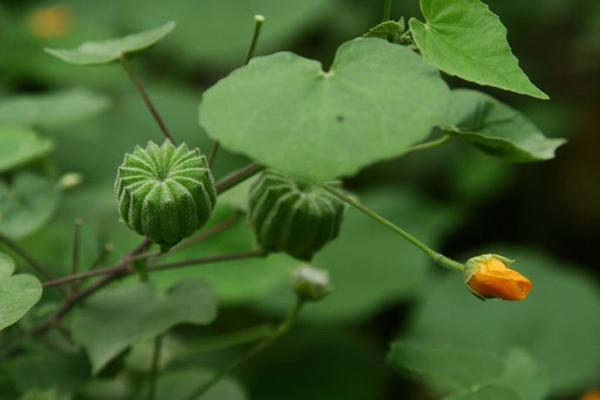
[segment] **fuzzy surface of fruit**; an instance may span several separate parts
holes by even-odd
[[[274,170],[265,170],[251,188],[249,198],[249,220],[259,243],[266,251],[283,252],[301,260],[309,261],[318,250],[337,237],[343,217],[345,206],[342,202],[322,188],[316,185],[292,179]],[[337,181],[329,184],[338,187]]]
[[[137,146],[133,153],[125,155],[124,160],[118,170],[115,186],[119,212],[122,220],[134,231],[145,236],[165,249],[170,248],[206,224],[214,209],[217,196],[213,177],[205,156],[197,149],[190,149],[185,143],[176,147],[166,140],[160,147],[152,141],[144,148]]]

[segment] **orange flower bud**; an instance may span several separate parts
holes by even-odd
[[[529,293],[532,287],[530,280],[518,272],[507,267],[507,265],[511,265],[515,261],[498,255],[492,254],[488,254],[472,258],[465,263],[465,269],[464,273],[466,286],[478,297],[482,299],[497,298],[513,301],[520,301],[525,299]]]

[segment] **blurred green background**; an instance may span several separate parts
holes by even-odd
[[[480,302],[469,295],[455,275],[434,269],[419,252],[352,210],[348,212],[340,239],[319,254],[314,264],[330,270],[335,292],[322,303],[308,306],[293,333],[240,370],[213,393],[211,399],[304,399],[345,400],[439,398],[441,383],[395,371],[385,362],[390,342],[397,340],[418,344],[478,349],[506,358],[524,359],[535,386],[528,398],[575,399],[600,384],[600,308],[597,249],[600,238],[600,4],[597,0],[488,0],[488,4],[508,28],[510,42],[525,71],[553,100],[545,102],[486,88],[489,93],[523,111],[549,136],[569,138],[555,160],[543,163],[511,165],[483,155],[459,143],[375,165],[348,180],[346,185],[369,205],[447,255],[460,259],[484,252],[497,252],[518,259],[517,267],[534,281],[534,291],[524,304]],[[84,182],[74,190],[60,193],[40,183],[37,194],[46,200],[30,217],[31,229],[12,222],[7,216],[0,220],[0,232],[14,232],[33,254],[57,267],[59,273],[68,274],[74,218],[83,218],[83,260],[88,265],[101,256],[107,243],[114,249],[102,260],[107,266],[134,246],[138,238],[117,221],[112,189],[115,171],[125,152],[150,139],[162,140],[160,132],[118,65],[84,68],[65,64],[43,52],[44,46],[71,47],[90,39],[109,38],[153,27],[172,19],[178,28],[158,46],[132,60],[175,137],[208,151],[211,143],[197,123],[197,106],[204,90],[241,64],[251,33],[254,13],[267,17],[256,55],[288,50],[329,64],[339,44],[362,34],[381,19],[382,1],[348,0],[200,0],[138,1],[131,0],[9,1],[0,2],[0,123],[22,123],[22,114],[15,111],[45,98],[47,103],[24,121],[55,142],[54,150],[45,160],[28,166],[34,175],[53,182],[67,172],[81,173]],[[165,341],[166,363],[158,394],[165,399],[179,399],[178,394],[239,352],[240,348],[221,349],[213,338],[280,318],[294,299],[287,289],[289,269],[298,263],[281,255],[267,259],[171,271],[153,276],[164,289],[185,277],[203,277],[214,286],[220,301],[219,318],[211,327],[179,327]],[[86,376],[87,361],[79,352],[66,355],[32,343],[31,355],[0,363],[0,399],[18,398],[23,390],[55,386],[82,399],[133,399],[149,364],[150,344],[142,342],[91,380]],[[252,236],[243,223],[233,231],[176,257],[222,254],[252,247]],[[242,157],[221,153],[214,172],[217,178],[247,163]],[[393,16],[418,16],[418,1],[395,1]],[[61,300],[56,293],[46,295],[33,320],[44,314],[43,307]],[[223,203],[214,220],[223,219],[231,209]],[[448,78],[453,88],[470,84]],[[70,100],[61,108],[60,95]],[[78,96],[76,111],[70,96]]]

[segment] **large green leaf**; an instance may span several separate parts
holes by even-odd
[[[540,130],[522,114],[488,95],[477,91],[461,89],[453,91],[453,100],[448,122],[451,126],[448,129],[461,139],[490,155],[514,162],[525,162],[552,159],[555,155],[555,150],[560,146],[565,143],[565,139],[547,139]]]
[[[414,18],[409,21],[414,40],[424,57],[431,63],[446,73],[484,85],[489,85],[542,99],[548,99],[548,96],[533,84],[519,66],[519,62],[513,54],[507,41],[507,32],[497,16],[480,0],[421,0],[421,10],[426,20],[426,24]]]
[[[24,314],[34,305],[38,302],[42,294],[42,288],[38,279],[32,275],[26,274],[13,275],[15,265],[12,259],[3,253],[0,253],[0,331],[13,324],[23,317]]]
[[[518,260],[516,267],[532,280],[533,290],[526,301],[517,303],[505,302],[482,302],[473,297],[465,288],[462,279],[450,273],[443,279],[431,282],[426,300],[418,311],[408,338],[423,345],[464,347],[502,354],[513,348],[521,348],[528,352],[548,377],[554,393],[558,394],[590,383],[597,375],[600,345],[600,297],[592,279],[572,272],[575,268],[534,252],[496,246],[487,248]]]
[[[74,49],[65,49],[45,48],[48,53],[69,63],[85,65],[104,64],[117,61],[126,54],[137,52],[150,47],[156,43],[172,31],[175,27],[175,22],[171,21],[158,27],[138,33],[128,35],[121,38],[99,41],[92,41],[86,42]]]
[[[59,192],[51,178],[36,172],[28,171],[23,171],[16,174],[10,183],[0,180],[0,232],[14,238],[20,238],[32,233],[46,223],[52,215],[58,202]]]
[[[427,276],[427,270],[431,263],[429,258],[413,247],[353,208],[349,208],[346,213],[339,238],[327,246],[317,254],[312,264],[329,271],[334,290],[316,306],[306,308],[300,317],[324,323],[358,323],[389,304],[418,294]],[[411,191],[383,187],[366,192],[360,196],[362,202],[391,220],[396,222],[429,245],[435,248],[443,236],[456,220],[456,211],[450,207],[443,207]],[[282,311],[293,301],[291,293],[287,285],[283,285],[277,295],[271,295],[264,298],[265,306]]]
[[[403,153],[410,145],[425,138],[433,126],[441,123],[447,110],[450,92],[438,73],[418,55],[406,48],[373,38],[364,38],[347,42],[340,47],[329,71],[325,72],[317,61],[306,59],[287,52],[256,58],[247,66],[239,69],[205,92],[200,108],[200,122],[210,136],[220,141],[224,147],[234,152],[245,154],[260,162],[289,174],[323,180],[356,173],[359,169],[376,161],[389,159]]]
[[[94,116],[106,109],[109,103],[108,98],[83,89],[73,89],[60,92],[37,95],[24,95],[10,98],[0,101],[0,123],[7,124],[36,126],[49,129],[62,129]]]
[[[179,324],[188,323],[204,325],[213,321],[216,315],[216,301],[212,289],[202,281],[181,281],[164,294],[157,292],[153,285],[140,283],[107,289],[85,302],[74,315],[71,324],[74,337],[83,345],[90,357],[94,373],[97,372],[122,351],[138,341],[154,337]]]
[[[0,173],[19,167],[34,160],[45,156],[53,150],[54,146],[52,141],[48,139],[40,137],[36,132],[28,128],[13,126],[0,126]],[[1,109],[0,107],[0,122],[2,122]]]
[[[490,352],[477,351],[467,348],[436,347],[422,346],[401,342],[393,344],[388,355],[388,362],[393,366],[401,371],[416,375],[438,391],[452,395],[447,399],[468,399],[529,400],[543,400],[547,394],[548,382],[539,372],[538,368],[528,354],[521,351],[511,351],[505,358]]]

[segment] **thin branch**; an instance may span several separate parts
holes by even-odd
[[[220,369],[212,378],[204,383],[190,394],[185,400],[193,400],[199,398],[215,385],[228,375],[240,365],[246,361],[252,358],[268,347],[279,338],[285,334],[290,330],[297,318],[304,304],[304,303],[301,299],[297,299],[293,307],[284,321],[274,330],[272,334],[243,353],[229,364]]]
[[[154,400],[156,397],[158,378],[162,348],[162,343],[163,335],[158,335],[154,341],[153,352],[149,383],[148,400]]]
[[[267,254],[264,250],[254,250],[254,251],[232,254],[216,256],[212,256],[194,259],[187,260],[159,265],[149,267],[147,271],[151,272],[174,269],[185,267],[221,262],[231,261],[254,258],[263,257]]]
[[[251,177],[265,168],[257,163],[252,163],[239,170],[232,173],[224,178],[220,180],[216,183],[216,188],[218,193],[221,194],[240,183]]]
[[[246,54],[244,60],[243,65],[247,65],[252,58],[256,48],[260,34],[262,26],[265,20],[265,17],[261,15],[254,15],[254,28],[252,38]],[[220,148],[220,144],[219,141],[215,141],[212,148],[209,158],[209,166],[213,166],[215,160],[217,155]]]
[[[243,213],[239,212],[234,212],[232,216],[221,223],[211,227],[202,232],[198,235],[190,238],[182,242],[169,251],[169,255],[177,251],[181,250],[190,246],[204,241],[217,235],[222,232],[227,230],[232,227],[240,220]]]
[[[124,69],[132,82],[142,97],[144,102],[154,119],[156,121],[165,137],[174,145],[176,145],[175,139],[162,118],[148,94],[141,80],[123,55],[119,60]]]
[[[136,272],[130,268],[131,258],[145,249],[139,247],[123,260],[122,264],[113,270],[111,274],[106,276],[84,290],[78,293],[69,299],[50,317],[32,330],[32,336],[40,335],[57,324],[78,304],[85,300],[94,293],[102,288]],[[235,254],[208,257],[155,266],[148,268],[149,272],[171,269],[190,266],[245,259],[266,256],[265,252],[261,250]]]
[[[78,273],[79,265],[80,253],[81,233],[82,219],[76,219],[75,221],[73,243],[72,262],[71,271],[71,275],[75,275]],[[70,288],[71,293],[76,291],[76,285],[72,285]]]
[[[46,282],[42,285],[44,289],[60,286],[74,282],[80,281],[92,277],[96,276],[109,275],[121,272],[125,269],[123,261],[116,265],[104,268],[99,268],[52,280]],[[133,256],[129,256],[126,260],[128,264],[135,261],[159,256],[163,253],[157,252],[149,252]]]
[[[53,277],[51,273],[36,259],[31,255],[24,249],[14,241],[6,236],[0,233],[0,242],[2,242],[16,254],[29,263],[38,273],[42,275],[47,279],[52,279]]]

